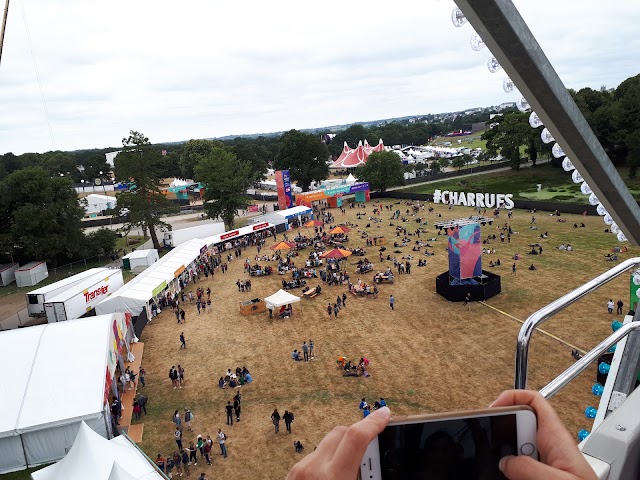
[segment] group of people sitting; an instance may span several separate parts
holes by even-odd
[[[374,275],[373,280],[374,284],[378,284],[384,282],[382,281],[386,280],[390,283],[394,283],[394,275],[390,267],[387,267],[386,271],[384,272],[379,272]],[[426,265],[426,260],[425,263]]]
[[[417,266],[420,267],[427,266],[427,261],[422,259],[419,259],[418,262]]]
[[[352,254],[356,256],[363,256],[367,253],[366,252],[364,249],[360,248],[357,248],[355,249],[351,249]]]
[[[274,269],[270,266],[262,266],[258,264],[257,264],[250,266],[249,273],[252,276],[254,276],[271,275]]]
[[[282,280],[282,289],[287,290],[303,287],[306,283],[307,282],[303,279],[296,278],[290,281]]]
[[[357,296],[366,296],[368,299],[371,295],[374,298],[378,298],[378,293],[379,293],[378,289],[376,285],[371,286],[365,283],[360,283],[356,285],[349,283],[349,292]]]
[[[565,247],[565,244],[561,244],[561,246],[557,248],[559,248],[559,250],[564,251],[572,251],[573,249],[573,247],[569,244],[568,243]]]
[[[303,278],[317,278],[316,270],[312,268],[306,268],[306,267],[302,269],[296,268],[294,268],[292,272],[292,276],[294,279]]]
[[[276,315],[280,318],[289,318],[293,316],[293,309],[291,304],[287,304],[289,305],[284,305],[280,307]],[[269,312],[269,317],[272,318],[273,316],[273,311],[270,307]]]
[[[489,263],[489,267],[496,267],[501,265],[500,258],[499,260],[498,258],[496,262],[490,261]]]
[[[366,273],[373,270],[373,264],[369,261],[370,260],[366,258],[363,260],[359,260],[357,263],[357,269],[356,269],[358,273]]]
[[[225,389],[227,386],[231,388],[236,388],[240,387],[245,384],[253,381],[252,377],[250,373],[246,367],[237,367],[234,374],[229,368],[224,376],[220,378],[218,383],[220,388]]]
[[[357,364],[353,363],[355,362],[348,361],[344,356],[339,356],[336,362],[339,368],[343,370],[343,377],[356,377],[360,376],[369,377],[370,375],[367,370],[370,361],[362,356]]]

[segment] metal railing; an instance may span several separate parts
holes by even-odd
[[[527,385],[528,364],[529,356],[529,347],[533,333],[538,326],[576,301],[622,274],[640,264],[640,257],[634,257],[623,262],[539,310],[527,318],[520,330],[517,341],[515,375],[515,389],[526,389]],[[631,329],[621,329],[616,333],[623,331],[628,333]]]
[[[610,348],[632,332],[640,330],[640,322],[632,322],[625,325],[611,335],[587,353],[579,360],[559,375],[547,385],[539,391],[546,399],[550,398],[556,394],[590,365],[592,361],[596,360],[600,355],[608,351]]]

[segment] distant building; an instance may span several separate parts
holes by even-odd
[[[486,123],[484,122],[478,122],[476,123],[472,123],[471,128],[472,133],[475,133],[481,131],[486,130]]]

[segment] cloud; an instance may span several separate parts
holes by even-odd
[[[72,0],[62,2],[31,0],[11,6],[0,74],[0,150],[18,152],[51,150],[52,146],[21,11],[24,6],[57,148],[72,149],[116,145],[131,128],[142,131],[154,142],[314,127],[424,113],[450,111],[516,100],[502,91],[502,74],[490,74],[485,67],[489,51],[473,52],[469,45],[472,27],[454,28],[449,19],[454,3],[450,0],[415,2],[409,0],[356,2],[329,0],[318,5],[290,0],[229,2],[149,0],[104,2]],[[605,6],[594,0],[571,2],[517,0],[515,3],[566,85],[572,88],[614,86],[638,72],[634,52],[640,51],[640,40],[634,31],[640,19],[640,3],[612,0]]]

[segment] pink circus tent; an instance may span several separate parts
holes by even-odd
[[[330,165],[330,169],[341,169],[357,167],[366,163],[370,154],[374,152],[379,152],[384,150],[384,145],[382,139],[380,139],[378,145],[371,147],[365,139],[364,146],[361,140],[355,149],[351,149],[345,141],[342,153],[337,160]]]

